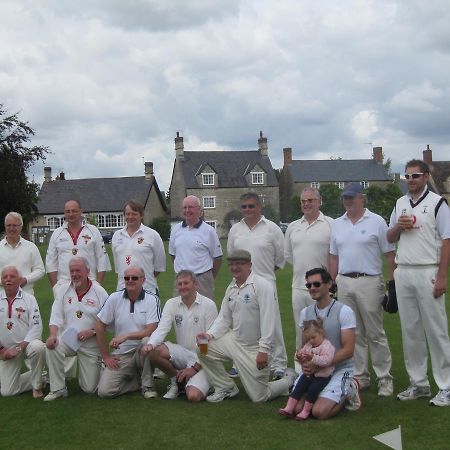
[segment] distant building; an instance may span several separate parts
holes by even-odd
[[[306,187],[314,187],[319,189],[321,185],[328,184],[334,184],[340,189],[344,188],[346,184],[353,182],[360,182],[365,188],[375,185],[383,187],[392,182],[392,177],[383,163],[384,155],[381,147],[373,147],[373,157],[369,159],[339,159],[317,160],[294,160],[292,156],[292,148],[283,148],[284,162],[280,177],[280,198],[281,220],[285,221],[285,214],[287,214],[287,206],[290,199],[295,195],[299,196],[302,190]]]
[[[155,218],[168,216],[168,210],[164,197],[159,188],[153,172],[153,162],[145,162],[145,176],[108,178],[72,179],[66,179],[64,172],[60,173],[56,178],[52,179],[51,167],[44,167],[44,180],[39,194],[37,206],[38,214],[36,218],[30,225],[30,234],[35,242],[41,243],[48,233],[59,227],[64,222],[64,203],[72,198],[80,201],[86,219],[94,222],[99,229],[115,230],[124,226],[123,206],[129,199],[136,199],[144,205],[144,224],[149,226]]]
[[[239,204],[239,196],[248,191],[256,192],[261,198],[265,208],[270,208],[277,216],[279,212],[279,184],[268,154],[267,138],[261,132],[258,141],[258,150],[246,151],[184,151],[183,137],[178,132],[175,141],[175,158],[170,189],[171,220],[176,221],[182,220],[182,201],[188,195],[194,195],[200,198],[204,213],[204,220],[215,228],[220,238],[227,237],[231,223],[240,219]]]
[[[442,196],[446,198],[449,203],[450,201],[450,161],[433,161],[432,156],[432,151],[427,144],[427,149],[423,151],[423,160],[429,165],[430,169],[430,179],[429,183],[433,191]]]

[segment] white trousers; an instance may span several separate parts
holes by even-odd
[[[378,379],[392,379],[391,371],[392,359],[386,335],[383,326],[383,311],[381,303],[385,293],[385,289],[382,276],[371,276],[352,278],[338,275],[336,281],[338,288],[338,297],[341,302],[351,307],[356,317],[356,342],[354,356],[355,371],[353,375],[365,383],[370,383],[370,377],[368,367],[368,357],[370,353],[373,368]]]
[[[274,282],[274,286],[276,298],[275,324],[274,339],[272,353],[272,358],[270,362],[270,366],[272,370],[280,369],[284,371],[287,367],[287,354],[283,334],[279,302],[275,280]]]
[[[66,357],[78,356],[78,362],[79,372],[78,377],[80,388],[87,393],[95,393],[98,385],[101,367],[101,357],[97,346],[88,348],[81,347],[76,353],[59,339],[56,349],[50,349],[46,348],[46,358],[49,371],[50,385],[50,390],[55,391],[62,390],[65,386],[65,367]]]
[[[289,387],[287,377],[276,381],[269,382],[270,372],[269,368],[258,370],[256,363],[256,357],[259,350],[258,346],[245,346],[239,343],[235,338],[233,331],[230,331],[220,338],[209,342],[207,355],[198,354],[203,368],[211,385],[217,390],[231,390],[234,386],[234,381],[230,378],[223,365],[223,361],[233,361],[235,366],[239,372],[241,381],[248,395],[253,402],[264,402],[282,395],[287,395]]]
[[[437,271],[437,266],[398,266],[394,273],[396,285],[396,289],[401,325],[405,365],[412,385],[417,386],[429,386],[427,371],[428,361],[427,342],[431,358],[433,376],[439,389],[450,389],[450,345],[444,295],[434,299],[433,292],[434,282]]]
[[[304,308],[314,303],[313,299],[311,297],[308,290],[292,287],[292,306],[296,340],[296,349],[298,349],[302,346],[300,329],[299,325],[300,313]],[[294,363],[295,371],[298,373],[302,373],[301,364],[294,358]]]
[[[41,340],[33,340],[28,345],[25,351],[21,353],[13,359],[0,361],[0,374],[1,396],[12,396],[35,389],[40,390],[42,386],[42,371],[45,360],[45,346]],[[21,373],[22,365],[25,359],[31,369],[25,373]]]

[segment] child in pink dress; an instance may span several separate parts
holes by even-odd
[[[296,352],[297,359],[301,362],[312,360],[315,365],[319,367],[314,374],[308,376],[304,374],[298,379],[285,407],[279,410],[280,415],[286,416],[300,420],[304,420],[308,418],[311,412],[313,404],[321,392],[328,383],[334,370],[334,366],[331,365],[334,357],[335,348],[325,337],[322,320],[318,319],[303,322],[303,342],[306,342],[304,346]],[[300,399],[306,393],[303,408],[301,412],[294,417],[296,407]]]

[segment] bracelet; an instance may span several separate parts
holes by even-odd
[[[192,366],[191,366],[198,374],[199,370],[199,369],[196,368],[195,364]]]

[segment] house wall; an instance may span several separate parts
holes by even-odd
[[[182,217],[182,203],[183,199],[187,196],[186,189],[183,176],[181,169],[181,165],[178,159],[175,159],[174,168],[172,176],[172,180],[170,188],[170,215],[171,219],[178,219]]]
[[[155,188],[154,189],[154,185],[150,191],[150,194],[147,202],[145,206],[143,223],[148,226],[152,223],[155,218],[164,218],[167,216],[162,206]]]
[[[292,196],[296,196],[294,195],[300,196],[301,192],[304,188],[309,187],[311,186],[311,182],[305,182],[301,183],[297,182],[294,182],[293,188],[293,192]],[[385,188],[388,185],[392,183],[392,181],[369,181],[369,186],[377,186]],[[330,184],[334,184],[334,181],[331,181],[327,182],[320,182],[320,185]]]

